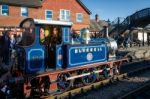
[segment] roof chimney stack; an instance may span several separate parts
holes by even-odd
[[[99,22],[100,18],[99,20],[99,15],[97,13],[95,16],[95,21],[98,22]]]

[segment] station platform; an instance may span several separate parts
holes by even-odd
[[[149,59],[150,57],[150,46],[145,46],[139,47],[135,46],[137,47],[125,48],[127,49],[123,48],[125,49],[119,49],[117,53],[117,56],[121,56],[124,57],[128,56],[132,57],[133,60],[138,60],[145,59]]]

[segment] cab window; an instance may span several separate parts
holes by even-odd
[[[49,43],[49,36],[50,32],[48,27],[41,27],[40,30],[40,43],[45,45]]]
[[[17,35],[18,43],[17,44],[21,46],[29,46],[33,44],[35,39],[35,32],[34,28],[24,28],[23,30],[22,28],[22,33],[20,33]]]
[[[62,32],[61,27],[57,26],[53,26],[51,29],[52,31],[50,36],[51,38],[50,42],[51,40],[51,44],[61,44],[62,38],[61,39]]]
[[[40,30],[40,43],[44,45],[48,45],[46,44],[50,45],[53,44],[54,45],[62,43],[61,42],[61,36],[62,32],[60,27],[58,26],[48,26],[44,27],[41,27]]]

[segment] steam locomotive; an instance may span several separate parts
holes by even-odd
[[[16,72],[22,75],[15,75],[12,79],[14,80],[8,81],[13,86],[21,86],[16,88],[12,87],[10,89],[12,90],[13,96],[19,96],[14,92],[18,92],[20,96],[26,97],[39,95],[40,96],[45,95],[45,93],[51,94],[59,92],[58,90],[63,92],[80,83],[80,84],[87,85],[108,77],[115,75],[119,73],[120,64],[127,59],[117,59],[115,54],[117,47],[116,41],[110,38],[91,38],[89,30],[85,28],[80,31],[79,37],[71,37],[71,28],[72,24],[71,22],[51,21],[28,18],[20,22],[20,30],[21,30],[20,34],[21,40],[16,44],[14,49],[15,51],[15,57],[13,67]],[[19,79],[20,76],[23,79]]]
[[[41,72],[45,71],[46,67],[50,69],[58,69],[67,68],[78,67],[78,66],[90,64],[98,62],[105,62],[109,59],[108,55],[110,51],[110,48],[114,53],[117,48],[117,45],[115,41],[111,40],[109,39],[111,38],[103,39],[91,39],[90,37],[90,33],[88,29],[82,29],[81,32],[81,37],[76,39],[78,39],[79,40],[75,40],[69,35],[71,35],[70,31],[72,23],[70,22],[62,22],[58,23],[54,22],[54,23],[43,20],[37,20],[27,19],[22,22],[20,27],[25,27],[26,23],[28,22],[31,24],[27,27],[34,27],[35,31],[33,29],[33,32],[35,32],[35,38],[34,42],[27,46],[20,46],[22,47],[17,49],[19,53],[20,54],[18,58],[21,59],[21,64],[18,63],[18,65],[23,66],[24,70],[26,74]],[[48,40],[44,37],[46,44],[42,44],[39,38],[40,34],[40,30],[41,28],[45,28],[45,34],[46,36],[46,32],[52,33],[46,38],[49,38]],[[58,29],[55,31],[59,34],[56,34],[56,41],[53,37],[54,29]],[[21,55],[25,55],[26,56],[21,56]],[[33,25],[35,26],[31,26],[31,25]],[[50,40],[51,37],[52,40]],[[49,30],[52,29],[51,31]],[[29,34],[30,35],[33,33]],[[107,45],[110,44],[109,46]],[[24,57],[23,59],[21,58]]]

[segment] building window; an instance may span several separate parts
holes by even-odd
[[[83,14],[81,13],[77,13],[76,16],[76,21],[79,22],[83,22]]]
[[[1,5],[1,15],[5,15],[8,16],[9,12],[9,6],[7,5]]]
[[[28,17],[28,8],[26,7],[21,7],[21,16]]]
[[[70,11],[68,10],[61,9],[60,12],[60,20],[65,21],[70,21]]]
[[[52,20],[53,16],[53,11],[51,10],[46,10],[45,13],[45,19],[48,20]]]

